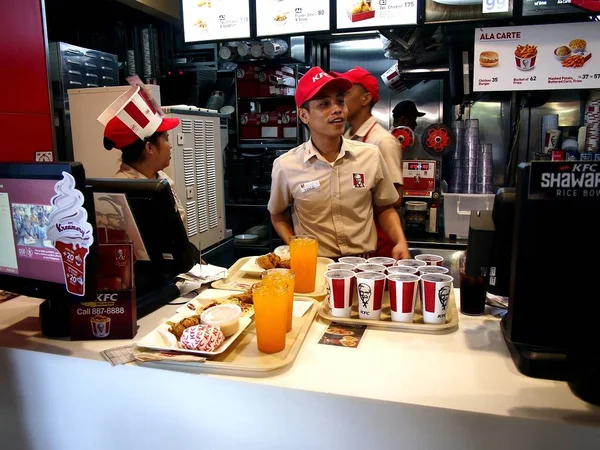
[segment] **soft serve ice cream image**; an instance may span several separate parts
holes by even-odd
[[[84,198],[82,193],[76,189],[75,179],[69,173],[63,172],[63,179],[57,182],[54,188],[56,195],[51,199],[52,210],[49,216],[48,237],[56,249],[60,252],[63,266],[67,291],[82,297],[85,293],[85,262],[89,249],[93,242],[92,226],[88,222],[87,211],[83,208]]]

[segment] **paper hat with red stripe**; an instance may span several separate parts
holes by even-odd
[[[179,119],[163,117],[148,98],[140,86],[133,86],[118,98],[96,119],[105,126],[104,135],[115,147],[121,149],[132,144],[138,139],[142,140],[157,132],[162,132],[175,128],[179,123]],[[109,149],[105,142],[105,148]]]

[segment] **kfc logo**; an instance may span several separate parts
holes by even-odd
[[[368,284],[362,283],[361,282],[358,286],[358,292],[362,305],[364,308],[368,308],[368,306],[371,296],[372,292],[371,288]]]
[[[352,177],[353,187],[354,188],[365,188],[365,177],[364,173],[353,173]]]
[[[97,294],[97,301],[101,301],[99,302],[106,301],[118,301],[117,294],[113,293],[114,294]]]
[[[321,72],[312,77],[312,81],[313,83],[319,80],[324,77],[328,77],[331,78],[331,76],[324,72]]]
[[[450,287],[448,286],[443,286],[438,292],[438,298],[440,302],[443,311],[445,311],[449,300],[450,292]]]

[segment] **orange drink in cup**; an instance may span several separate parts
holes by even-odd
[[[280,283],[285,283],[288,285],[287,292],[288,303],[287,318],[287,332],[291,331],[292,327],[292,319],[293,303],[295,279],[295,273],[290,269],[277,268],[275,269],[270,269],[263,272],[262,277],[262,282],[265,284]]]
[[[290,250],[291,268],[295,273],[295,293],[312,293],[315,289],[318,246],[318,242],[316,238],[308,235],[297,235],[291,237],[289,244]]]
[[[287,284],[278,282],[266,283],[256,283],[252,288],[252,294],[254,306],[257,341],[259,351],[266,353],[274,353],[284,350],[286,343],[287,313],[288,307]]]

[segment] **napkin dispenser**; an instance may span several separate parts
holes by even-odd
[[[583,372],[597,370],[597,352],[600,336],[595,316],[597,311],[600,241],[594,234],[594,220],[600,208],[600,163],[581,161],[536,161],[518,166],[514,210],[514,217],[509,290],[509,309],[501,324],[503,335],[514,362],[521,373],[532,377],[567,381],[590,379],[579,375]],[[599,391],[598,385],[591,390]]]

